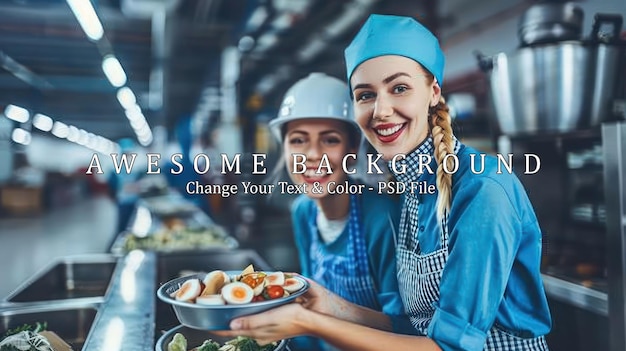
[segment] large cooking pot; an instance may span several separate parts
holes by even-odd
[[[480,57],[480,67],[490,72],[491,95],[500,129],[505,134],[523,134],[541,132],[566,132],[596,124],[606,119],[616,88],[617,72],[620,67],[619,60],[622,45],[613,41],[609,42],[599,39],[599,29],[604,24],[614,25],[614,38],[621,29],[621,16],[609,15],[596,15],[591,37],[587,40],[565,41],[528,47],[522,47],[511,53],[500,53],[490,58]]]
[[[582,33],[584,14],[582,9],[576,4],[572,2],[560,3],[562,2],[540,2],[528,8],[523,14],[520,19],[518,27],[518,34],[521,46],[525,46],[567,40],[578,40],[582,39]]]
[[[592,37],[598,41],[594,57],[595,61],[593,65],[594,75],[594,87],[590,115],[590,119],[591,125],[599,125],[600,123],[611,119],[613,98],[616,98],[618,81],[618,77],[623,77],[626,72],[626,64],[624,61],[624,43],[620,41],[620,33],[622,26],[622,17],[619,15],[596,15],[592,32]],[[610,23],[613,30],[610,35],[601,37],[598,35],[600,26],[605,23]]]

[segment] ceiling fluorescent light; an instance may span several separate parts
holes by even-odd
[[[366,13],[366,8],[362,7],[350,6],[346,6],[344,12],[333,22],[326,26],[325,31],[328,40],[333,39],[344,33],[347,29],[363,17]]]
[[[71,141],[76,143],[78,141],[80,134],[80,132],[78,128],[72,125],[71,125],[67,128],[69,128],[69,132],[67,138],[67,140]]]
[[[147,126],[147,121],[144,119],[146,118],[138,118],[129,121],[131,126],[135,131],[138,130],[139,130],[145,126]]]
[[[140,109],[136,108],[125,109],[125,114],[127,118],[129,121],[145,119]]]
[[[316,36],[303,48],[297,53],[297,58],[300,63],[305,63],[311,60],[325,49],[327,45],[325,41],[320,38]]]
[[[86,35],[93,41],[97,41],[101,39],[104,33],[102,25],[90,1],[88,0],[67,0],[67,2]]]
[[[117,92],[117,98],[120,103],[121,106],[125,109],[129,109],[136,104],[136,97],[130,88],[126,87],[121,87]]]
[[[139,128],[135,129],[135,132],[138,137],[142,137],[144,138],[149,136],[153,134],[152,133],[150,127],[146,124],[145,124]]]
[[[120,63],[115,56],[111,55],[107,55],[103,58],[102,67],[104,72],[111,84],[115,87],[119,87],[123,86],[126,82],[127,78],[125,73]]]
[[[270,32],[263,34],[262,36],[257,39],[257,44],[254,50],[257,52],[262,52],[266,51],[275,45],[278,41],[278,36],[274,33],[268,33]]]
[[[30,116],[29,112],[25,108],[10,104],[5,109],[4,113],[6,117],[17,122],[23,123],[27,122]]]
[[[36,114],[33,118],[33,126],[42,131],[48,132],[52,130],[53,126],[53,119],[48,116],[41,114]]]
[[[67,138],[69,134],[69,127],[65,124],[61,122],[58,121],[54,122],[53,127],[51,133],[57,137],[60,138]]]
[[[282,31],[287,29],[291,27],[294,21],[294,17],[292,14],[288,13],[283,13],[277,17],[273,20],[271,25],[275,30]]]
[[[300,15],[304,14],[307,10],[311,4],[311,0],[273,0],[272,4],[277,11],[282,12],[287,12]]]
[[[150,134],[150,135],[144,138],[139,138],[139,142],[142,146],[146,146],[150,145],[151,142],[152,144],[153,138],[152,134]]]
[[[249,18],[246,24],[246,31],[251,32],[256,31],[265,21],[268,18],[269,14],[265,6],[258,6]]]
[[[262,95],[264,95],[270,92],[278,83],[278,79],[273,73],[262,78],[259,82],[256,87],[256,90]]]
[[[23,129],[19,128],[15,128],[12,133],[12,140],[17,143],[24,145],[26,145],[30,144],[31,140],[31,133]]]

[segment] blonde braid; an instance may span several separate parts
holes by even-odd
[[[452,174],[445,171],[442,163],[446,155],[454,153],[454,146],[451,119],[448,106],[446,105],[445,100],[442,96],[436,106],[430,108],[429,112],[430,116],[429,122],[434,143],[434,155],[437,162],[436,181],[436,185],[438,190],[437,207],[437,215],[440,222],[444,216],[450,209],[452,186]],[[448,170],[452,170],[454,166],[454,162],[452,158],[447,158],[446,165]]]

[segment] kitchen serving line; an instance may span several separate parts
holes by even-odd
[[[156,292],[162,284],[174,278],[194,272],[207,272],[218,269],[225,270],[238,270],[252,263],[258,270],[270,270],[270,265],[253,250],[218,250],[162,252],[134,250],[123,256],[103,255],[83,255],[75,257],[67,257],[51,264],[12,293],[0,303],[0,335],[25,324],[47,323],[47,329],[56,333],[76,350],[143,350],[154,350],[157,340],[166,332],[180,325],[171,307],[157,299]],[[107,280],[107,271],[111,272]]]
[[[219,250],[162,252],[134,250],[123,256],[97,254],[66,257],[51,264],[4,299],[0,306],[0,334],[26,324],[47,323],[47,329],[56,333],[76,350],[139,350],[143,351],[154,350],[160,337],[180,325],[170,305],[157,300],[156,292],[161,285],[181,275],[186,275],[192,272],[208,272],[215,269],[228,270],[237,270],[251,263],[259,270],[271,270],[270,266],[255,250]],[[568,289],[568,282],[545,275],[546,291],[555,298],[579,301],[583,306],[590,297],[605,303],[594,306],[604,306],[604,310],[597,313],[606,314],[606,298],[590,296],[578,290]]]

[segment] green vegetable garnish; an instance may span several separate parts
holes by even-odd
[[[173,338],[171,342],[168,345],[168,351],[187,351],[187,341],[185,337],[181,334],[180,333],[176,333]]]
[[[205,340],[202,345],[196,348],[195,350],[198,351],[219,351],[220,345],[212,340]]]
[[[24,325],[17,327],[16,328],[7,330],[7,331],[3,337],[4,338],[5,338],[11,335],[17,334],[23,331],[32,331],[36,333],[43,331],[47,329],[47,322],[40,323],[38,322],[34,325],[24,324]]]
[[[254,339],[247,337],[240,336],[225,343],[227,344],[235,346],[237,351],[269,351],[274,350],[277,344],[275,343],[271,343],[267,345],[263,346],[259,346],[257,342]]]

